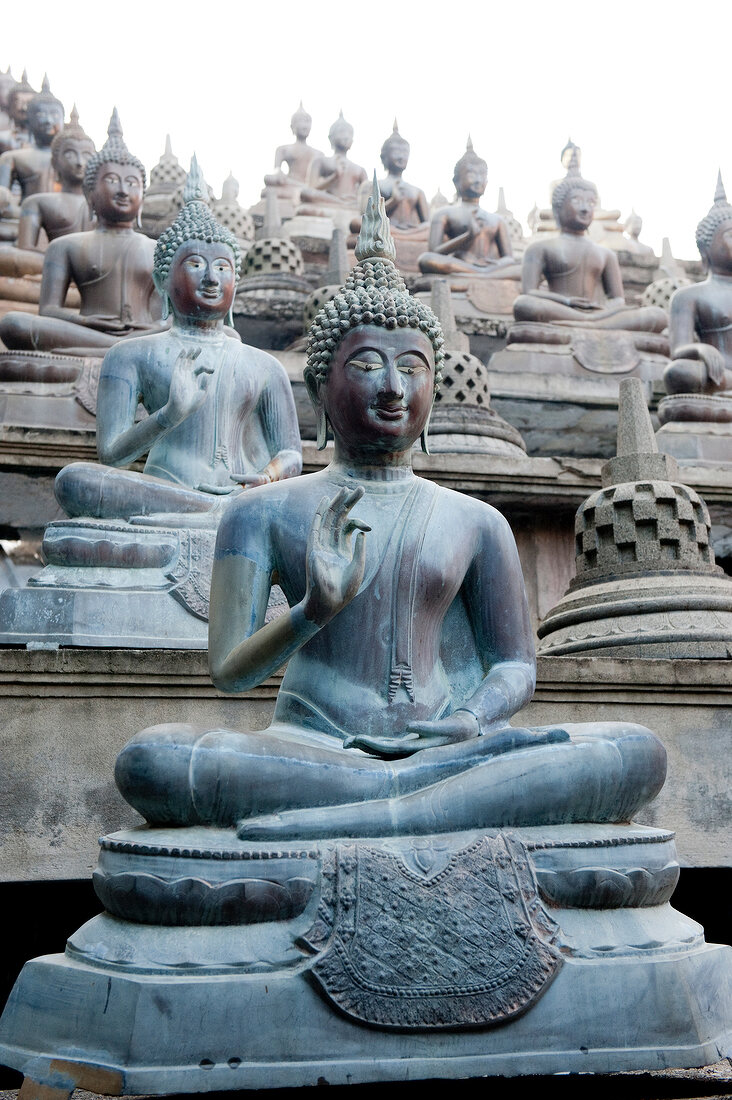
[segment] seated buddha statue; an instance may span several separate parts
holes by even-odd
[[[593,218],[597,197],[595,185],[581,177],[574,162],[561,183],[554,189],[551,206],[560,231],[559,236],[540,239],[529,245],[524,254],[522,268],[522,292],[513,304],[515,320],[656,333],[661,333],[667,324],[665,312],[657,307],[634,308],[625,304],[621,273],[616,255],[612,250],[591,240],[587,233]]]
[[[621,723],[531,730],[510,727],[509,720],[534,692],[534,649],[517,549],[506,520],[488,504],[414,476],[410,455],[416,440],[425,441],[444,350],[439,322],[426,304],[408,294],[396,266],[384,201],[375,186],[356,249],[357,263],[340,292],[318,312],[309,334],[306,385],[316,410],[320,446],[333,430],[334,457],[326,469],[241,494],[226,510],[218,532],[211,596],[209,659],[214,684],[232,693],[254,687],[288,662],[271,725],[264,731],[241,732],[167,724],[142,731],[123,749],[116,763],[116,781],[123,795],[152,825],[237,825],[240,838],[385,836],[521,824],[624,821],[659,789],[665,770],[665,751],[649,730]],[[275,571],[290,607],[265,627],[264,611]]]
[[[310,168],[309,185],[301,190],[301,201],[306,204],[329,207],[356,208],[359,187],[366,180],[367,175],[364,169],[350,160],[347,155],[352,145],[354,136],[353,127],[345,120],[341,111],[338,118],[331,127],[328,136],[332,151],[332,156],[321,156],[313,161]]]
[[[712,207],[697,226],[696,241],[701,257],[709,272],[705,281],[680,288],[672,296],[670,305],[669,328],[672,361],[665,371],[664,380],[668,394],[695,394],[732,398],[732,206],[728,203],[720,173]]]
[[[429,237],[429,250],[419,257],[418,264],[422,273],[443,275],[466,274],[487,278],[519,278],[521,268],[514,259],[508,228],[500,215],[486,211],[479,205],[487,185],[487,163],[474,152],[472,141],[468,138],[466,150],[455,166],[453,179],[458,195],[457,202],[438,209],[432,216]]]
[[[14,150],[28,145],[31,139],[28,130],[27,110],[30,100],[38,94],[29,82],[25,69],[19,81],[13,80],[8,93],[6,112],[9,120],[9,125],[7,130],[0,131],[0,154],[10,150]]]
[[[101,464],[79,462],[65,467],[56,478],[56,497],[68,515],[126,519],[166,513],[165,522],[178,515],[181,525],[193,513],[217,515],[221,505],[244,486],[266,484],[301,472],[300,441],[294,404],[287,375],[281,365],[270,355],[242,344],[230,324],[232,304],[241,268],[241,254],[235,235],[216,221],[205,200],[206,186],[195,159],[184,192],[185,203],[175,222],[161,234],[155,247],[153,277],[162,299],[164,315],[173,314],[170,330],[118,342],[105,356],[100,375],[97,411],[97,448]],[[146,455],[144,473],[119,469]],[[149,414],[144,420],[135,419],[140,400]]]
[[[409,160],[410,145],[399,133],[395,118],[392,132],[382,145],[380,158],[386,173],[385,178],[379,181],[379,189],[385,201],[385,207],[393,236],[408,234],[427,226],[430,217],[428,200],[422,190],[402,179]]]
[[[9,102],[12,89],[16,86],[17,82],[13,76],[9,66],[5,72],[0,72],[0,142],[2,139],[2,135],[9,131],[12,124],[11,117],[9,113]],[[5,151],[5,147],[0,147],[0,153]]]
[[[64,108],[60,101],[51,93],[48,79],[44,78],[42,91],[29,99],[27,106],[27,122],[31,143],[20,148],[6,151],[0,157],[0,186],[9,187],[17,181],[23,198],[52,190],[55,178],[51,157],[51,144],[64,125]]]
[[[17,247],[0,251],[0,274],[13,277],[42,274],[45,249],[41,232],[49,242],[67,234],[86,231],[92,227],[92,217],[82,188],[87,162],[96,153],[93,142],[79,125],[78,114],[74,106],[69,122],[53,139],[51,146],[51,163],[62,190],[37,193],[24,199],[21,208]]]
[[[304,108],[301,100],[298,108],[291,118],[291,128],[295,141],[278,147],[275,153],[275,171],[264,176],[265,187],[261,197],[266,198],[267,189],[276,187],[279,198],[295,203],[299,201],[301,187],[307,183],[312,164],[323,157],[322,152],[309,145],[307,141],[312,127],[312,118]],[[287,166],[287,172],[283,172],[283,165]]]
[[[145,189],[146,177],[142,163],[127,150],[116,109],[109,124],[107,143],[86,164],[83,188],[89,206],[98,219],[95,229],[67,234],[52,241],[45,254],[38,316],[9,312],[0,322],[0,338],[9,349],[70,352],[79,348],[79,354],[101,356],[119,340],[166,328],[160,320],[161,304],[151,274],[155,243],[135,229]],[[78,312],[65,306],[66,293],[73,282],[78,289],[82,305]]]

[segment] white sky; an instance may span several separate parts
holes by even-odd
[[[485,206],[494,210],[501,184],[509,207],[523,223],[534,202],[547,206],[549,182],[562,174],[558,155],[569,134],[583,149],[583,174],[598,185],[603,206],[628,214],[632,206],[644,219],[642,238],[659,252],[662,236],[669,236],[676,257],[697,258],[693,229],[712,201],[718,165],[732,189],[732,150],[727,113],[731,99],[728,61],[732,44],[732,4],[727,0],[630,0],[567,2],[399,2],[383,6],[343,0],[224,0],[113,5],[99,0],[5,0],[1,21],[0,68],[10,64],[17,78],[25,65],[36,88],[45,71],[68,113],[76,100],[82,124],[100,146],[113,104],[118,106],[128,146],[150,168],[159,159],[167,132],[183,165],[195,149],[207,179],[218,193],[230,168],[241,182],[240,200],[246,207],[257,201],[264,172],[271,170],[275,147],[290,139],[289,120],[301,97],[314,122],[310,143],[327,152],[327,131],[341,108],[356,130],[351,156],[371,173],[396,114],[401,132],[412,145],[406,178],[432,196],[438,187],[451,198],[453,165],[464,149],[468,131],[490,171]]]

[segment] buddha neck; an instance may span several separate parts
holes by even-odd
[[[724,272],[712,270],[710,273],[710,280],[721,283],[725,285],[728,285],[732,283],[732,272]]]
[[[335,475],[358,481],[377,483],[403,482],[414,478],[411,462],[411,450],[380,455],[375,462],[369,453],[352,453],[335,439],[334,458],[329,467],[330,471]]]
[[[560,226],[560,236],[578,238],[585,236],[588,230],[584,227],[578,228]]]
[[[111,222],[101,219],[97,227],[97,232],[114,234],[131,233],[135,232],[135,224],[134,220],[121,222]]]
[[[183,339],[191,339],[201,342],[218,343],[226,339],[222,318],[211,321],[193,320],[175,316],[170,332]]]

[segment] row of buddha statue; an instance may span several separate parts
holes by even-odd
[[[592,236],[598,217],[598,189],[581,175],[579,147],[570,141],[562,152],[567,176],[551,185],[551,218],[538,219],[534,236],[519,261],[514,257],[510,220],[481,206],[487,182],[487,165],[470,143],[455,165],[456,200],[430,206],[423,191],[403,180],[410,148],[395,124],[380,153],[387,174],[379,183],[399,261],[401,247],[419,248],[411,286],[428,301],[434,279],[447,278],[456,306],[462,299],[515,320],[508,330],[506,348],[492,356],[491,371],[620,374],[633,371],[647,378],[665,378],[669,397],[660,410],[661,420],[729,420],[726,394],[730,387],[724,299],[726,266],[723,231],[698,236],[700,253],[711,274],[706,282],[678,291],[669,317],[659,306],[626,304],[617,250]],[[115,110],[104,147],[98,152],[80,126],[76,109],[64,126],[64,111],[45,80],[41,93],[0,73],[0,105],[6,108],[5,152],[0,157],[0,184],[5,181],[11,214],[4,224],[16,226],[17,240],[0,246],[0,280],[36,279],[38,308],[13,309],[0,319],[0,339],[10,351],[100,357],[118,341],[168,328],[164,305],[152,276],[153,240],[138,231],[147,182],[144,166],[128,151]],[[313,217],[327,217],[329,208],[344,208],[350,233],[357,232],[368,186],[364,169],[348,160],[354,130],[341,114],[331,129],[332,157],[326,157],[308,144],[311,119],[301,106],[291,120],[295,141],[277,149],[274,172],[266,176],[263,196],[291,204],[291,228],[307,207]],[[159,236],[184,204],[182,172],[167,145],[159,179],[169,207],[159,206],[151,236]],[[236,225],[240,249],[250,247],[254,224],[237,202],[233,177],[214,210],[223,222]],[[713,210],[705,221],[724,226],[729,208],[720,182]],[[13,205],[12,187],[22,192],[22,206]],[[560,344],[565,351],[550,358],[544,353]]]

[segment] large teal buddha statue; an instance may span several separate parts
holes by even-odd
[[[534,648],[517,551],[507,522],[492,507],[414,476],[411,446],[426,434],[444,350],[440,325],[429,307],[409,295],[397,270],[384,203],[376,184],[359,236],[356,265],[341,291],[321,309],[311,328],[305,378],[316,411],[320,446],[333,431],[334,458],[325,470],[242,495],[226,512],[219,530],[212,586],[209,656],[213,682],[224,691],[239,692],[259,684],[288,662],[271,727],[258,733],[159,727],[141,732],[118,757],[117,782],[128,801],[154,825],[236,825],[242,838],[403,834],[494,826],[625,820],[661,786],[665,769],[663,748],[650,732],[632,724],[529,731],[511,727],[510,718],[532,697],[535,673]],[[275,571],[290,607],[282,617],[264,627],[264,611]]]

